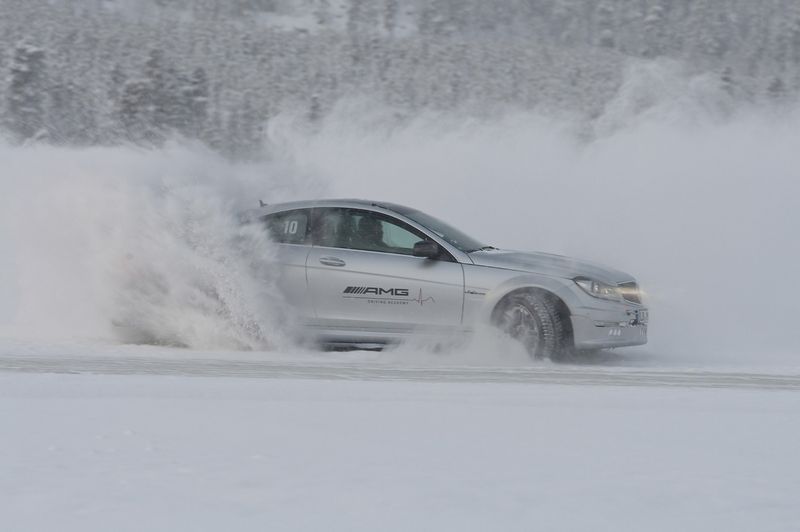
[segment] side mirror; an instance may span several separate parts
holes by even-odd
[[[423,240],[414,244],[413,251],[413,256],[433,259],[439,257],[441,250],[438,244],[432,241]]]

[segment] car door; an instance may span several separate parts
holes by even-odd
[[[310,232],[311,226],[311,209],[295,209],[266,215],[261,220],[265,224],[272,241],[276,244],[276,261],[278,265],[277,278],[277,284],[285,300],[299,315],[303,319],[309,319],[313,317],[313,306],[308,291],[306,276],[306,262],[311,246]]]
[[[307,260],[307,279],[317,323],[322,328],[372,332],[402,333],[426,329],[459,326],[462,318],[464,287],[463,267],[445,252],[438,260],[412,256],[415,242],[430,239],[424,233],[400,220],[382,213],[362,209],[340,208],[317,208],[314,214],[313,244]]]

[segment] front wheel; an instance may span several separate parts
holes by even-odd
[[[500,303],[494,313],[493,320],[498,327],[511,337],[523,344],[530,356],[535,359],[549,358],[556,361],[567,358],[571,350],[566,319],[561,313],[555,297],[543,291],[525,291],[509,295]]]

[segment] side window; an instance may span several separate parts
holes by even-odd
[[[406,228],[386,220],[381,220],[382,236],[381,244],[385,245],[386,250],[391,250],[392,252],[413,255],[413,248],[415,243],[425,239],[424,235],[419,235]]]
[[[337,208],[316,209],[317,213],[313,232],[313,241],[314,245],[328,247],[348,248],[352,231],[349,225],[352,220],[346,216],[346,210]]]
[[[276,242],[294,244],[304,244],[306,240],[308,225],[309,209],[299,209],[301,210],[287,211],[268,215],[263,219],[265,223],[271,238]]]
[[[315,245],[331,247],[412,255],[415,242],[426,239],[425,235],[399,221],[378,213],[354,209],[331,208],[319,210],[314,237]]]

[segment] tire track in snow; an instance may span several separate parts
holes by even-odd
[[[385,364],[343,362],[318,363],[259,360],[235,360],[200,358],[162,358],[121,356],[117,354],[106,356],[30,355],[16,356],[2,353],[0,357],[0,371],[10,372],[133,375],[155,375],[280,379],[305,379],[379,381],[408,381],[454,383],[502,383],[666,387],[800,390],[800,375],[794,374],[785,375],[758,373],[717,372],[708,370],[674,369],[669,370],[538,365],[506,367],[438,366],[393,366]]]

